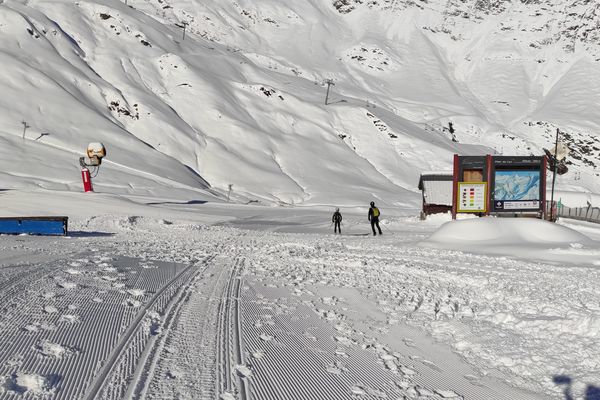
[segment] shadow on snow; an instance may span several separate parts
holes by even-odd
[[[574,400],[575,398],[572,393],[572,388],[573,380],[569,376],[563,375],[557,375],[553,377],[553,382],[558,385],[563,387],[563,393],[566,400]],[[584,395],[583,400],[600,400],[600,387],[588,385],[585,391]]]

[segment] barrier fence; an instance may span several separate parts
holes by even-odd
[[[557,206],[557,202],[554,202],[554,215],[560,218],[566,218],[596,223],[600,223],[600,208],[591,206],[585,207],[569,207],[562,205]],[[550,202],[546,202],[546,212],[549,217],[550,214]]]

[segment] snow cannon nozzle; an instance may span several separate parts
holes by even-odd
[[[84,166],[98,166],[101,164],[102,160],[106,155],[106,150],[103,144],[99,142],[93,142],[88,145],[86,153],[89,160],[89,163],[82,157]]]

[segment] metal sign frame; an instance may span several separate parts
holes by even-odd
[[[545,218],[546,186],[546,170],[547,160],[545,156],[498,156],[494,155],[462,156],[455,154],[454,159],[452,216],[455,220],[457,213],[484,213],[488,215],[492,213],[538,213]],[[537,200],[524,200],[521,204],[516,199],[509,209],[503,208],[504,202],[499,206],[494,200],[496,177],[496,171],[512,171],[535,171],[539,171],[539,195]],[[459,184],[476,184],[486,183],[485,206],[475,210],[466,210],[460,207]],[[470,170],[481,171],[482,182],[465,182],[466,172]],[[537,202],[537,207],[532,207],[531,201]]]

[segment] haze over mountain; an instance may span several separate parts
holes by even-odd
[[[102,141],[109,154],[94,184],[102,192],[210,198],[225,196],[231,184],[234,200],[286,204],[363,204],[373,198],[390,206],[415,207],[421,199],[415,188],[421,171],[450,169],[453,153],[543,154],[542,147],[551,147],[557,127],[570,146],[570,173],[558,179],[562,189],[598,191],[598,143],[600,92],[600,4],[579,0],[539,1],[471,1],[441,0],[419,1],[308,0],[303,2],[206,0],[53,1],[31,0],[0,0],[0,179],[3,187],[81,191],[77,159],[90,141]],[[333,81],[325,106],[327,80]],[[453,122],[454,136],[447,130],[449,122]]]

